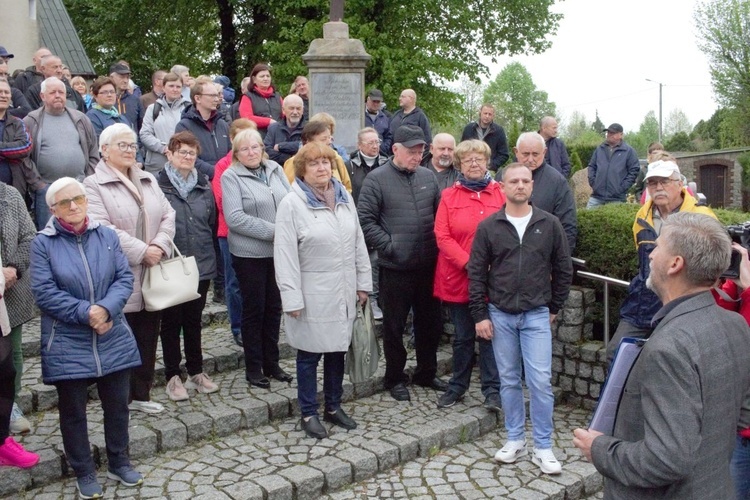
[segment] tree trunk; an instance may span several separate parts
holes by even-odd
[[[234,16],[234,7],[230,0],[216,0],[219,12],[219,16],[221,32],[221,37],[219,47],[223,75],[227,76],[234,86],[239,90],[239,82],[237,72],[236,30],[233,22]]]

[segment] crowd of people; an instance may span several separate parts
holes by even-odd
[[[244,350],[246,382],[256,390],[296,379],[280,366],[279,339],[282,317],[289,344],[297,350],[296,375],[301,429],[310,437],[323,440],[329,432],[319,418],[316,373],[323,358],[324,421],[349,430],[358,426],[342,407],[344,364],[358,307],[370,307],[383,326],[384,386],[395,401],[411,400],[410,383],[435,390],[437,408],[453,408],[468,392],[473,366],[478,364],[485,409],[504,413],[507,440],[494,459],[510,464],[527,454],[522,378],[529,390],[533,445],[531,459],[546,475],[563,470],[553,451],[552,328],[569,292],[578,227],[575,202],[568,180],[570,162],[554,117],[540,117],[539,130],[522,132],[512,149],[490,103],[481,105],[477,121],[467,124],[458,143],[450,133],[432,134],[430,121],[412,89],[403,89],[396,113],[387,112],[381,90],[369,88],[363,106],[365,127],[358,132],[356,149],[348,150],[335,142],[336,120],[327,112],[309,113],[310,82],[298,75],[286,97],[274,84],[270,65],[256,64],[236,94],[227,77],[192,76],[182,64],[154,72],[148,94],[132,82],[128,61],[117,61],[88,88],[85,80],[64,75],[62,61],[44,47],[35,53],[32,66],[10,79],[7,62],[13,55],[0,46],[0,253],[4,284],[0,312],[0,464],[31,468],[39,458],[9,436],[31,430],[16,401],[22,371],[21,326],[33,316],[32,300],[42,312],[41,351],[43,382],[57,387],[63,445],[83,499],[101,496],[86,430],[87,386],[96,382],[104,411],[109,477],[131,487],[143,482],[127,455],[129,412],[162,413],[165,406],[151,399],[159,338],[162,346],[167,398],[177,402],[221,389],[203,370],[201,316],[213,282],[213,301],[226,303],[233,341]],[[708,306],[703,293],[723,262],[709,262],[698,277],[689,269],[704,256],[687,253],[675,240],[683,224],[724,247],[705,220],[675,216],[684,212],[713,217],[685,187],[677,162],[656,143],[649,148],[649,167],[642,169],[634,150],[622,140],[623,126],[613,122],[588,164],[589,208],[622,201],[635,183],[646,193],[633,229],[641,266],[623,306],[616,339],[636,336],[652,338],[629,385],[645,392],[663,356],[684,354],[659,351],[672,317],[687,306],[670,302],[696,300],[695,309]],[[710,483],[703,472],[670,491],[669,474],[653,464],[662,451],[617,443],[652,439],[636,417],[651,423],[653,401],[632,400],[623,405],[623,419],[610,437],[579,429],[574,441],[608,479],[612,491],[687,492]],[[708,452],[717,481],[726,481],[734,438],[725,431],[736,424],[750,374],[746,350],[736,346],[750,331],[740,315],[716,319],[739,331],[711,351],[732,353],[731,367],[705,378],[708,385],[723,377],[737,382],[710,430],[721,448]],[[199,273],[198,298],[160,311],[147,311],[142,288],[146,270],[172,255],[175,248],[196,259]],[[447,382],[437,375],[437,354],[445,308],[454,324],[452,377]],[[750,262],[745,251],[740,280],[725,282],[718,300],[726,309],[735,309],[750,282]],[[698,409],[684,407],[701,395],[661,383],[664,399],[694,417],[689,432],[703,432]],[[743,418],[736,440],[734,475],[738,485],[746,479],[748,418]],[[411,314],[417,365],[409,376],[404,333]],[[673,436],[681,454],[694,454],[682,436]],[[691,352],[678,367],[686,374],[690,369]],[[692,333],[679,342],[692,343]]]

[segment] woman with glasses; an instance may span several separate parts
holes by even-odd
[[[221,177],[223,209],[228,229],[228,244],[242,299],[241,333],[245,360],[246,379],[250,385],[262,388],[270,388],[269,377],[284,382],[290,382],[294,379],[280,367],[278,342],[282,307],[280,293],[275,279],[274,254],[275,223],[277,208],[291,188],[280,165],[268,159],[259,131],[246,129],[237,133],[232,142],[233,162]]]
[[[133,333],[125,319],[123,312],[133,289],[134,277],[116,234],[89,214],[89,205],[84,186],[73,178],[64,177],[51,184],[45,195],[53,216],[32,243],[30,271],[34,298],[42,313],[41,325],[41,363],[44,384],[54,384],[57,390],[60,427],[65,455],[77,478],[77,486],[80,498],[97,498],[102,496],[102,487],[97,481],[96,470],[88,439],[87,418],[88,386],[96,383],[102,408],[108,470],[107,476],[129,486],[141,485],[144,477],[131,466],[128,454],[129,432],[128,388],[131,371],[141,363]],[[115,126],[132,133],[128,127],[120,124]],[[104,157],[110,157],[109,148],[105,146]],[[125,145],[132,140],[120,136]]]
[[[135,163],[137,145],[135,132],[124,124],[116,124],[105,129],[100,136],[99,147],[102,158],[92,175],[84,180],[89,201],[89,215],[94,219],[115,230],[134,276],[133,290],[124,309],[126,319],[134,333],[142,362],[141,366],[132,371],[130,379],[131,410],[149,413],[161,413],[164,406],[150,399],[150,391],[153,386],[157,343],[160,330],[161,312],[146,311],[141,291],[141,284],[146,268],[155,265],[165,256],[172,253],[170,240],[175,235],[175,213],[153,176],[137,167]]]
[[[439,397],[437,404],[440,408],[450,407],[462,399],[469,387],[475,350],[475,324],[469,312],[468,276],[466,268],[477,227],[482,220],[496,212],[505,204],[505,197],[500,186],[487,172],[492,153],[486,142],[474,139],[461,142],[454,151],[454,165],[461,167],[457,184],[442,191],[435,222],[435,233],[439,251],[434,282],[434,294],[448,310],[455,328],[453,340],[453,371],[448,390]],[[500,411],[499,378],[491,341],[479,339],[479,345],[481,389],[485,399],[484,407],[492,411]]]
[[[104,129],[111,125],[118,123],[122,123],[130,127],[132,126],[127,117],[119,113],[116,106],[116,95],[115,84],[111,78],[107,77],[103,77],[96,80],[92,87],[92,91],[95,101],[86,114],[93,126],[98,139]]]
[[[216,217],[216,206],[208,179],[195,169],[196,156],[201,152],[199,142],[190,132],[184,131],[173,135],[169,141],[167,153],[168,161],[159,175],[159,185],[175,212],[175,244],[184,256],[195,256],[199,272],[199,298],[163,310],[160,334],[167,385],[166,392],[170,400],[179,401],[188,399],[187,389],[193,389],[200,393],[213,393],[219,389],[203,371],[203,365],[201,344],[202,312],[205,305],[210,282],[216,275],[216,261],[213,249],[213,227]],[[184,343],[186,366],[188,378],[183,386],[180,365],[182,359],[180,345],[181,333]]]

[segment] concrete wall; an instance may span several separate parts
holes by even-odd
[[[17,69],[23,69],[31,65],[34,52],[39,48],[39,38],[37,20],[29,15],[35,14],[37,0],[4,0],[2,8],[2,16],[0,16],[0,31],[2,35],[0,42],[15,57],[9,61],[10,74]]]

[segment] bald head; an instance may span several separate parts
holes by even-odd
[[[33,54],[32,61],[37,71],[41,73],[41,61],[43,57],[48,56],[52,54],[50,50],[45,47],[41,47]]]
[[[407,113],[411,112],[416,106],[416,93],[411,89],[404,89],[401,93],[399,97],[399,104],[402,109]]]
[[[41,61],[40,72],[44,75],[45,79],[52,77],[62,78],[63,74],[63,65],[61,59],[58,57],[52,54],[42,57]]]
[[[445,133],[440,133],[435,135],[430,146],[430,152],[432,155],[432,164],[436,171],[440,172],[445,169],[453,167],[453,158],[456,145],[455,139],[452,135]]]

